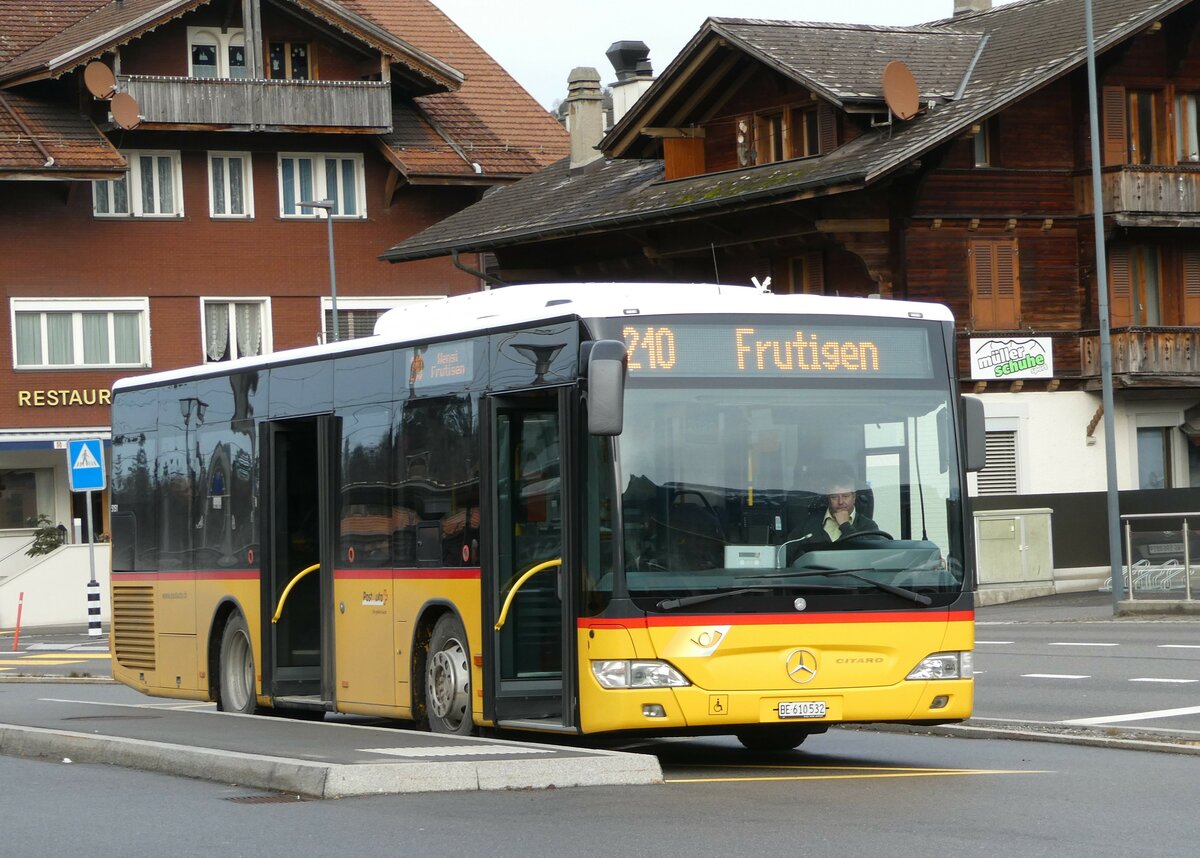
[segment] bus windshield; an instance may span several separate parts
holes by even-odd
[[[637,605],[648,611],[741,613],[806,610],[879,610],[950,605],[964,585],[961,496],[951,411],[953,399],[944,356],[924,361],[916,378],[790,378],[780,371],[749,379],[721,371],[718,344],[698,365],[717,369],[708,377],[639,372],[637,351],[632,349],[624,428],[616,444],[623,547],[623,586]],[[908,326],[933,351],[942,347],[934,325]],[[679,345],[695,340],[675,324],[675,371],[686,364]]]

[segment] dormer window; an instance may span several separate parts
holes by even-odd
[[[836,146],[836,121],[831,110],[823,109],[816,104],[811,104],[738,117],[735,122],[739,166],[748,166],[816,156]]]
[[[246,75],[245,39],[243,29],[230,29],[188,27],[189,60],[189,77],[203,79],[244,79]]]

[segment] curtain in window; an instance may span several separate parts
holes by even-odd
[[[242,162],[241,158],[229,158],[228,163],[230,201],[229,214],[244,214],[246,210],[244,205],[243,196]]]
[[[125,214],[129,213],[128,189],[127,177],[123,176],[121,179],[112,181],[111,185],[113,202],[111,212],[116,213]]]
[[[212,206],[214,214],[227,214],[230,210],[226,208],[225,189],[225,159],[221,157],[212,157],[211,162],[212,190]]]
[[[86,312],[82,314],[83,338],[83,364],[106,364],[110,363],[108,335],[108,312]]]
[[[355,168],[357,163],[351,159],[346,159],[341,162],[342,172],[342,179],[340,199],[342,213],[348,215],[355,215],[359,214],[356,196],[357,185]]]
[[[113,312],[113,326],[115,353],[115,362],[119,364],[139,364],[143,362],[140,351],[141,342],[140,327],[140,314],[136,312]]]
[[[326,158],[324,162],[325,172],[325,196],[335,201],[335,207],[329,214],[346,214],[343,196],[338,186],[338,160],[333,158]]]
[[[73,348],[72,313],[46,313],[47,325],[48,359],[49,365],[71,365],[74,361]]]
[[[21,366],[36,366],[42,364],[41,313],[16,313],[17,364]]]
[[[142,213],[147,214],[156,213],[160,210],[156,207],[156,196],[154,190],[154,158],[150,156],[141,156],[139,160],[140,170],[140,180]]]
[[[262,340],[261,305],[257,303],[240,303],[235,306],[238,355],[241,357],[261,355]]]
[[[229,333],[228,304],[222,303],[205,303],[206,349],[206,357],[208,361],[220,361],[229,359]]]
[[[165,156],[157,157],[159,198],[161,202],[159,211],[164,214],[175,213],[172,158]]]

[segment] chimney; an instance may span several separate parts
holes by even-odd
[[[572,70],[568,78],[567,119],[571,147],[570,164],[571,170],[579,169],[600,158],[601,154],[596,148],[603,135],[603,99],[598,71],[591,67],[578,67]]]
[[[992,6],[991,0],[954,0],[954,16],[958,16],[971,13],[989,11]]]
[[[611,44],[606,53],[617,74],[617,81],[611,85],[613,105],[613,123],[616,124],[651,85],[654,80],[651,64],[648,57],[649,50],[645,43],[640,41],[619,41]]]

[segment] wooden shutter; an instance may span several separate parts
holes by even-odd
[[[974,241],[969,244],[972,328],[986,330],[995,329],[994,306],[994,268],[990,242]]]
[[[993,242],[993,249],[995,256],[995,275],[994,287],[995,323],[998,328],[1013,329],[1019,327],[1019,279],[1018,250],[1016,241]]]
[[[837,135],[837,114],[831,105],[824,101],[819,101],[817,115],[819,147],[820,154],[825,154],[836,148],[838,144]]]
[[[1118,165],[1128,163],[1129,144],[1128,139],[1127,106],[1125,87],[1102,87],[1102,99],[1103,121],[1101,133],[1102,137],[1103,163],[1107,165]]]
[[[1186,249],[1183,253],[1182,267],[1183,307],[1183,324],[1191,326],[1200,325],[1200,251]]]
[[[823,263],[823,254],[820,250],[805,254],[805,266],[806,276],[805,291],[810,294],[825,294],[825,283]]]
[[[1020,323],[1019,264],[1018,248],[1015,240],[973,240],[969,245],[973,327],[978,330],[1009,330],[1018,328]]]
[[[1132,265],[1132,253],[1129,247],[1115,247],[1110,249],[1108,257],[1109,290],[1110,294],[1110,328],[1127,327],[1133,324],[1134,304]]]
[[[665,170],[665,179],[669,180],[699,175],[705,172],[705,142],[703,138],[664,138],[663,143]]]

